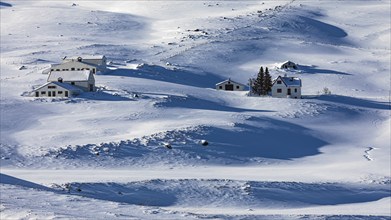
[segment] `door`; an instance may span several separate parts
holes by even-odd
[[[232,84],[226,84],[225,86],[225,90],[232,91],[234,90],[234,85]]]
[[[65,91],[65,97],[68,97],[68,91]]]
[[[288,88],[287,93],[287,95],[291,95],[291,88]]]
[[[48,97],[51,97],[51,91],[48,91]]]
[[[35,93],[35,97],[39,97],[39,92],[37,90]]]
[[[56,96],[56,92],[54,91],[52,91],[52,96],[55,97]]]
[[[93,84],[89,84],[89,91],[93,91]]]

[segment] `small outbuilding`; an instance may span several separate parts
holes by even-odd
[[[301,98],[301,92],[302,82],[300,78],[294,77],[289,77],[285,76],[283,77],[279,76],[273,81],[272,88],[272,97],[287,98]]]
[[[289,61],[286,61],[281,64],[280,64],[279,68],[282,69],[295,69],[299,68],[296,66],[298,65],[293,62],[288,60]]]
[[[35,89],[34,90],[32,95],[35,97],[69,97],[77,95],[83,92],[82,90],[74,86],[67,83],[57,82],[48,82],[43,85]]]
[[[216,84],[216,90],[236,91],[243,91],[245,89],[245,85],[242,84],[231,80],[232,79],[228,79]]]
[[[49,82],[57,82],[69,84],[75,87],[87,92],[90,91],[96,91],[95,83],[95,79],[94,76],[91,71],[87,70],[82,70],[84,71],[56,71],[50,72],[50,73],[47,80]]]

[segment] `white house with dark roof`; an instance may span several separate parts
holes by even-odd
[[[57,82],[48,82],[43,85],[38,87],[39,88],[35,88],[32,94],[35,97],[69,97],[77,95],[83,92],[81,89],[67,83]]]
[[[232,79],[228,79],[226,80],[225,80],[216,84],[216,90],[236,91],[243,91],[245,89],[245,85],[242,84],[231,80]]]
[[[281,69],[296,69],[298,68],[297,64],[294,63],[294,62],[287,60],[289,61],[286,61],[280,64],[279,67]]]
[[[296,77],[279,76],[273,81],[272,88],[272,97],[287,98],[301,98],[301,92],[302,82],[300,78]]]
[[[96,91],[95,82],[95,80],[94,76],[91,71],[87,70],[82,70],[84,71],[54,71],[50,72],[50,73],[47,80],[49,82],[59,82],[69,84],[84,91]]]

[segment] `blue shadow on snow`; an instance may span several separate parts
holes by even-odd
[[[190,71],[177,69],[168,69],[161,66],[145,64],[137,69],[127,69],[119,68],[115,70],[105,73],[105,75],[109,75],[140,78],[155,80],[184,85],[205,88],[214,88],[216,83],[217,83],[225,79],[210,73],[203,72],[198,74]]]
[[[335,95],[323,95],[314,98],[316,99],[324,101],[333,102],[333,103],[349,105],[356,107],[369,108],[373,109],[386,110],[391,110],[391,106],[389,102],[380,102],[369,100],[352,97],[347,96]]]

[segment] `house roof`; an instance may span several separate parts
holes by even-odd
[[[297,77],[289,77],[285,76],[283,77],[279,76],[274,80],[273,85],[274,85],[276,81],[280,78],[287,87],[300,87],[302,86],[301,79]]]
[[[226,79],[228,80],[225,80],[216,84],[216,86],[219,85],[223,84],[227,82],[232,82],[230,83],[238,84],[244,86],[245,86],[245,85],[234,81],[230,79]]]
[[[80,62],[76,60],[65,60],[63,63],[59,64],[55,64],[50,67],[53,68],[58,68],[59,66],[63,66],[64,64],[73,63],[81,63],[86,66],[90,68],[96,68],[97,66],[97,65],[90,63],[84,62],[82,61]]]
[[[291,63],[295,64],[295,63],[289,60],[282,62],[281,65],[289,63]]]
[[[82,55],[78,56],[69,56],[71,57],[66,56],[62,59],[65,60],[77,60],[80,56],[83,59],[102,59],[106,56],[102,55]]]
[[[37,88],[34,89],[34,91],[38,90],[48,85],[52,84],[63,88],[70,91],[82,91],[82,90],[72,85],[67,83],[63,83],[56,81],[54,82],[48,82],[42,85]]]
[[[62,78],[64,82],[65,81],[88,81],[89,78],[92,73],[88,70],[84,70],[82,71],[54,71],[50,72],[50,73],[47,80],[48,82],[52,81],[50,82],[58,81],[58,78]]]

